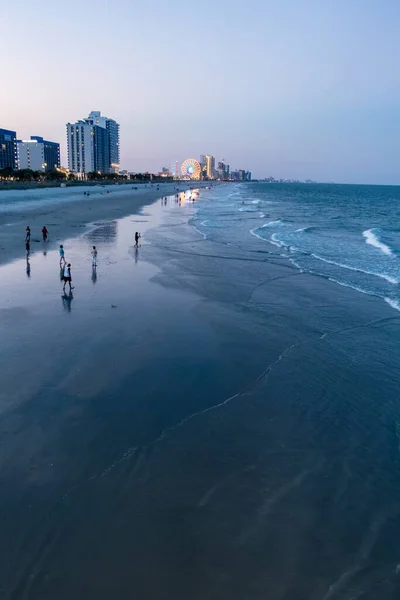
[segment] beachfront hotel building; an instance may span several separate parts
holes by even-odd
[[[15,169],[17,168],[17,155],[16,136],[16,132],[9,130],[0,128],[0,170],[8,168]]]
[[[107,173],[119,173],[119,125],[115,120],[102,116],[99,111],[92,111],[88,117],[73,124],[69,123],[67,125],[68,166],[71,171],[82,176],[90,172]]]
[[[46,140],[39,136],[31,136],[30,139],[36,141],[43,146],[44,160],[45,171],[54,171],[60,168],[60,145],[59,143]]]
[[[18,169],[30,169],[34,171],[42,171],[46,172],[55,170],[60,167],[60,147],[58,143],[44,140],[41,136],[31,136],[31,140],[17,140],[17,163]]]
[[[214,179],[215,175],[215,157],[207,155],[205,156],[206,162],[206,175],[208,179]]]
[[[28,169],[35,171],[45,171],[44,145],[39,143],[35,140],[17,140],[17,162],[19,170]]]

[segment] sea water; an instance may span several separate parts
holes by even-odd
[[[193,222],[196,227],[207,239],[229,241],[244,249],[255,242],[260,251],[274,250],[286,257],[300,270],[328,279],[339,285],[352,287],[362,293],[380,297],[396,309],[400,311],[400,187],[385,186],[319,184],[281,184],[251,183],[216,191],[214,200],[201,206]]]

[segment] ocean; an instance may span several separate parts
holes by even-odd
[[[135,214],[110,218],[76,230],[79,234],[62,241],[73,270],[73,294],[62,294],[57,246],[36,241],[28,264],[25,258],[0,266],[0,367],[0,556],[0,596],[4,600],[102,600],[116,599],[157,600],[398,600],[400,593],[400,319],[397,290],[399,238],[396,226],[398,188],[324,185],[274,185],[250,183],[221,185],[155,202]],[[95,244],[98,251],[98,269],[92,270],[90,251]],[[141,247],[134,248],[134,231],[142,232]]]
[[[200,209],[196,217],[196,226],[209,239],[237,242],[243,248],[244,236],[248,232],[266,244],[259,244],[260,251],[274,246],[299,269],[330,280],[340,285],[348,286],[362,293],[376,296],[387,302],[396,310],[400,310],[400,187],[390,186],[343,185],[325,184],[275,184],[255,183],[250,185],[237,186],[235,193],[226,192],[229,199],[221,196],[214,202]]]

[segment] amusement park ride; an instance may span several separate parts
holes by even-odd
[[[181,168],[182,177],[198,180],[201,178],[201,166],[199,162],[195,159],[187,159],[182,163]]]

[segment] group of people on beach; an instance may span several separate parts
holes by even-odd
[[[26,229],[26,235],[25,240],[27,257],[29,257],[30,253],[30,252],[31,231],[29,226],[27,226]],[[48,234],[48,231],[45,225],[44,227],[43,225],[42,232],[43,241],[46,242]]]
[[[65,258],[65,253],[63,245],[60,245],[59,249],[60,261],[61,280],[64,282],[63,288],[63,292],[65,292],[65,288],[68,283],[70,291],[75,288],[72,285],[72,280],[71,263],[67,262]],[[98,252],[96,246],[93,246],[91,251],[92,261],[92,269],[96,271],[97,265],[97,258]]]
[[[60,277],[63,282],[63,291],[65,294],[65,288],[68,283],[70,294],[74,288],[72,285],[72,280],[71,263],[66,261],[64,247],[62,243],[59,248],[60,263]],[[27,258],[27,264],[29,265],[31,230],[29,224],[26,228],[26,235],[25,239]],[[93,246],[91,252],[92,269],[95,272],[97,268],[97,260],[98,252],[96,246]],[[139,244],[141,236],[140,232],[135,232],[135,248],[139,248]],[[42,229],[43,242],[46,242],[49,233],[45,225]],[[30,274],[30,267],[29,272]]]

